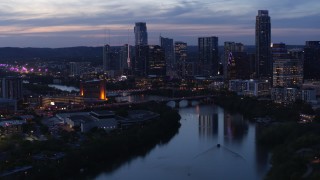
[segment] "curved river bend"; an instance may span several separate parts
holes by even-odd
[[[268,152],[256,146],[256,134],[260,129],[254,125],[256,124],[246,121],[241,114],[231,114],[227,112],[222,108],[215,105],[198,105],[191,107],[180,108],[179,112],[181,116],[181,126],[177,135],[172,138],[168,144],[163,145],[159,145],[148,153],[145,157],[139,157],[124,164],[112,172],[107,172],[99,174],[95,179],[100,180],[106,179],[133,180],[151,179],[154,180],[169,180],[188,179],[192,180],[221,179],[225,180],[244,179],[251,180],[263,179],[270,167],[268,160]],[[217,144],[221,145],[219,148]]]

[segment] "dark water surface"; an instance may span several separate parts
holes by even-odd
[[[97,180],[110,179],[117,179],[122,180],[127,179],[134,180],[138,179],[167,180],[178,180],[191,179],[195,180],[216,179],[229,180],[242,179],[263,179],[270,166],[268,162],[268,152],[256,146],[256,133],[258,133],[258,129],[255,124],[247,121],[239,114],[231,114],[227,112],[222,108],[214,105],[197,105],[193,107],[180,108],[179,112],[181,116],[181,126],[177,135],[173,137],[169,143],[164,145],[159,145],[152,150],[144,157],[139,157],[124,164],[112,172],[101,173],[96,178]],[[219,148],[217,144],[221,145]]]

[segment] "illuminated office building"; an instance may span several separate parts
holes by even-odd
[[[148,75],[151,76],[155,76],[159,77],[162,76],[162,77],[166,75],[166,66],[164,50],[159,46],[157,45],[151,45],[149,46],[148,59]]]
[[[186,71],[187,53],[187,43],[178,41],[176,43],[175,41],[175,46],[174,50],[175,54],[175,66],[176,72],[179,78],[180,77],[185,77],[186,75]]]
[[[273,65],[273,87],[294,87],[301,86],[303,82],[303,70],[302,61],[301,59],[297,59],[288,54],[286,46],[283,42],[278,44],[274,44],[272,45]]]

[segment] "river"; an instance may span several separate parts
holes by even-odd
[[[127,180],[125,179],[136,180],[146,179],[159,180],[180,180],[188,179],[193,180],[220,179],[227,180],[242,179],[251,180],[263,179],[270,167],[268,152],[260,148],[256,144],[256,133],[260,132],[256,125],[245,120],[241,114],[230,114],[220,107],[215,105],[196,105],[192,107],[185,107],[178,109],[181,116],[181,126],[178,133],[172,138],[168,144],[157,146],[144,157],[138,157],[124,164],[112,172],[107,172],[97,175],[96,180],[112,179]],[[217,144],[221,145],[219,148]]]

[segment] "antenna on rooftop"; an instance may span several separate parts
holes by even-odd
[[[110,29],[108,29],[108,43],[111,47],[111,42],[110,33]]]
[[[128,52],[127,57],[128,55],[127,59],[128,69],[132,68],[131,67],[131,63],[130,54],[130,50],[129,37],[129,28],[128,31],[128,49],[127,50]]]
[[[105,27],[104,32],[104,39],[103,46],[107,44],[107,29]]]

